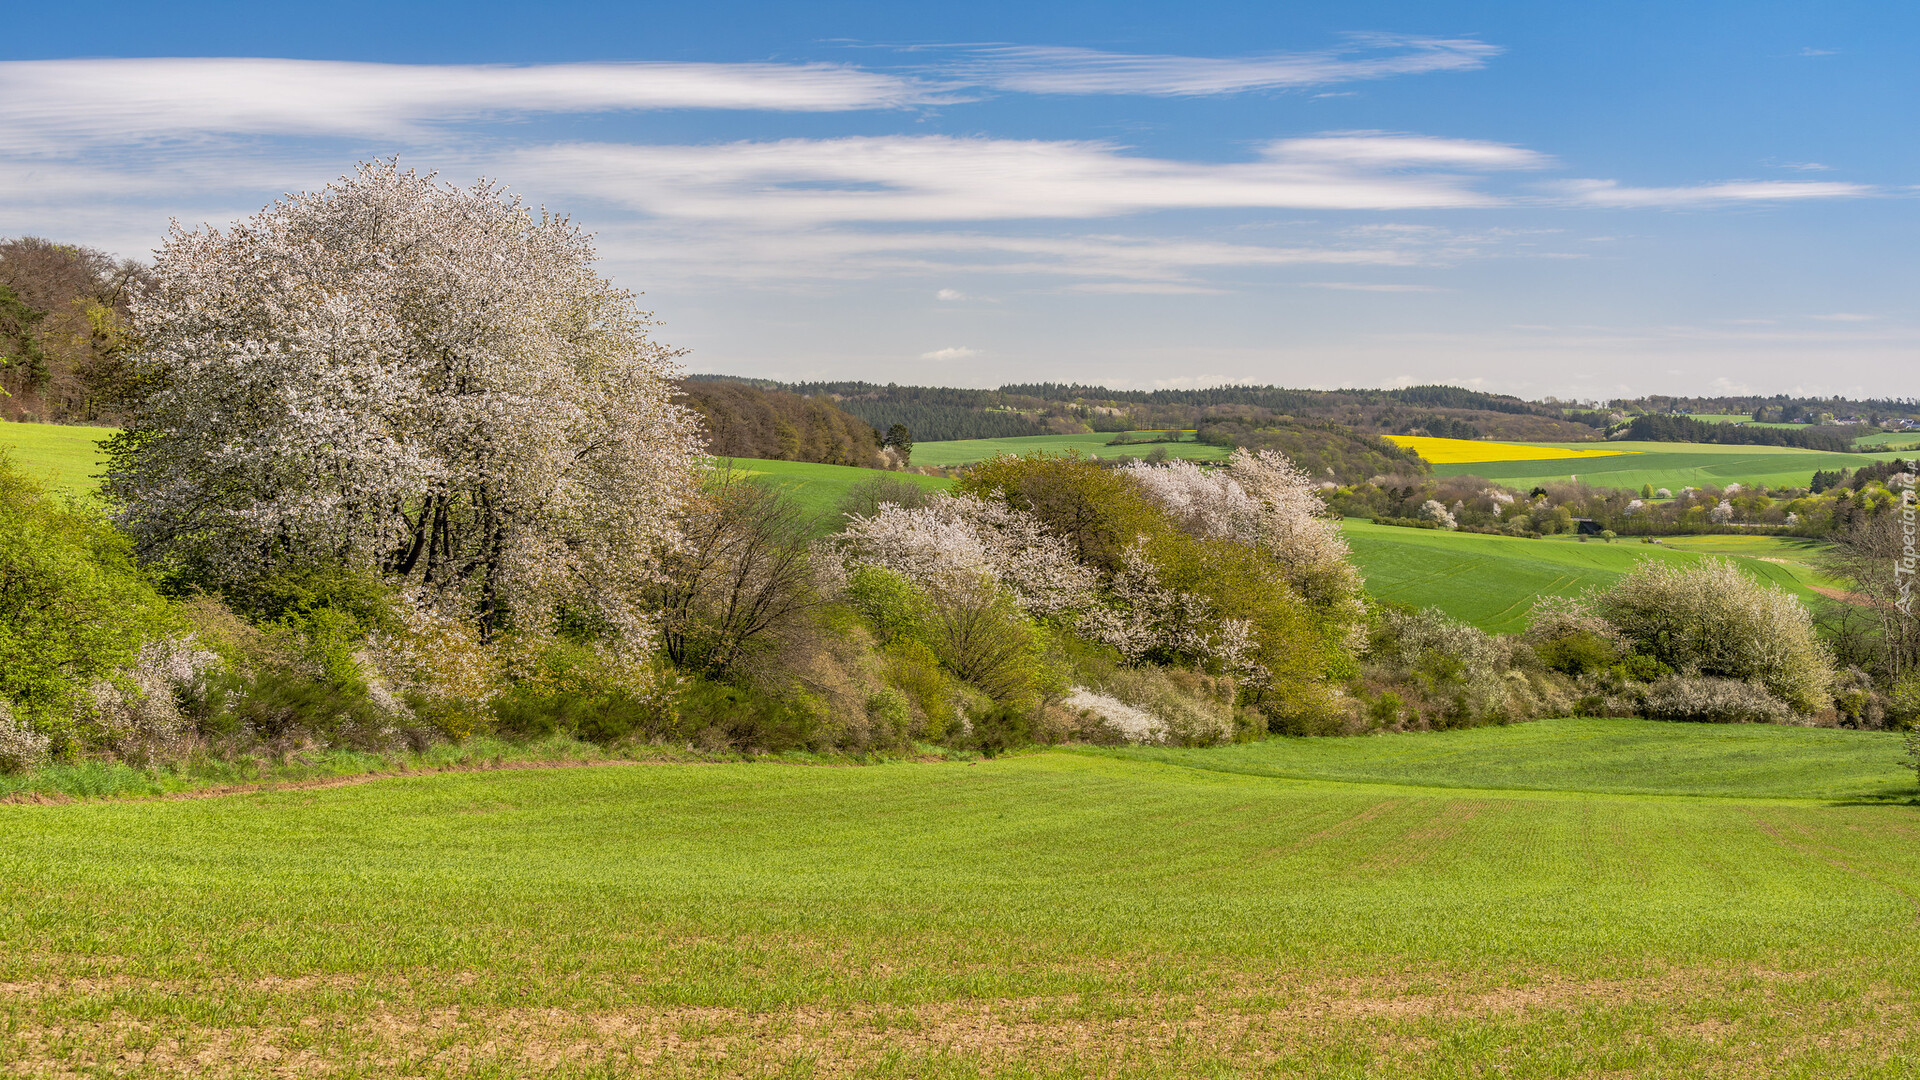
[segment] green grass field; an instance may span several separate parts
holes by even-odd
[[[915,443],[911,459],[915,464],[948,467],[973,463],[1005,454],[1023,455],[1040,451],[1063,454],[1075,449],[1088,456],[1112,458],[1124,455],[1141,457],[1161,447],[1169,456],[1200,460],[1222,460],[1231,455],[1230,449],[1195,442],[1161,443],[1108,446],[1115,433],[1096,433]],[[1159,432],[1133,432],[1135,438],[1155,437]]]
[[[21,423],[0,421],[0,452],[8,453],[28,475],[55,490],[75,494],[85,494],[97,489],[96,477],[104,468],[104,460],[98,450],[97,441],[114,433],[114,428]]]
[[[1342,529],[1370,592],[1378,597],[1442,611],[1493,632],[1515,632],[1523,628],[1535,598],[1542,595],[1575,595],[1591,587],[1611,584],[1642,558],[1691,562],[1710,554],[1729,555],[1756,578],[1782,586],[1809,602],[1817,599],[1809,586],[1831,584],[1808,565],[1814,547],[1793,538],[1753,537],[1666,538],[1660,546],[1628,540],[1578,542],[1571,537],[1531,539],[1385,526],[1358,519],[1345,519]]]
[[[1900,449],[1909,450],[1920,448],[1920,432],[1907,431],[1905,432],[1881,432],[1874,435],[1861,437],[1854,441],[1854,446],[1890,450]]]
[[[732,458],[734,468],[745,474],[782,488],[811,515],[820,517],[828,530],[838,528],[839,522],[831,520],[837,506],[852,487],[880,476],[896,477],[931,490],[952,487],[952,479],[880,470],[777,460]]]
[[[981,761],[822,769],[771,764],[647,765],[448,774],[206,799],[0,806],[0,1072],[11,1076],[1444,1077],[1909,1077],[1920,1073],[1920,821],[1891,736],[1781,728],[1712,728],[1627,721],[1555,721],[1458,733],[1269,742],[1210,751],[1068,750]]]
[[[106,428],[0,422],[0,450],[8,451],[29,476],[49,484],[54,490],[86,495],[97,488],[97,474],[105,467],[97,449],[97,442],[116,429]],[[902,473],[888,473],[877,470],[774,460],[736,459],[735,464],[740,471],[786,488],[810,514],[829,515],[850,487],[879,475],[897,476],[931,489],[951,486],[952,480]]]
[[[1440,475],[1479,475],[1500,484],[1521,489],[1552,480],[1576,479],[1598,486],[1639,490],[1645,483],[1677,491],[1684,486],[1722,486],[1732,483],[1806,487],[1815,470],[1857,469],[1866,462],[1900,457],[1894,453],[1851,454],[1784,447],[1617,441],[1605,446],[1637,453],[1575,460],[1553,459],[1436,465],[1433,470]],[[1541,444],[1572,449],[1592,448],[1593,444],[1553,443]]]

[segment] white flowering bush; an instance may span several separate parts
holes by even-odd
[[[1827,705],[1834,666],[1829,651],[1816,634],[1811,614],[1793,594],[1751,578],[1729,559],[1707,558],[1694,565],[1645,559],[1612,586],[1584,596],[1582,606],[1611,625],[1637,651],[1651,656],[1683,675],[1754,681],[1798,712],[1811,713]]]
[[[179,710],[180,699],[203,694],[205,681],[223,668],[220,658],[189,639],[175,637],[152,640],[140,649],[133,663],[110,677],[95,680],[76,711],[75,721],[83,726],[94,749],[109,749],[119,756],[139,759],[176,752],[193,736],[193,722]]]
[[[157,255],[153,290],[134,306],[136,376],[153,386],[115,443],[106,486],[142,555],[218,588],[251,581],[287,565],[338,564],[456,599],[484,636],[511,624],[537,626],[564,603],[592,611],[618,634],[644,637],[648,620],[637,599],[655,573],[655,552],[674,541],[672,512],[689,486],[697,458],[691,413],[669,401],[674,352],[653,341],[633,297],[595,274],[592,240],[564,218],[533,210],[488,182],[460,190],[383,161],[316,192],[291,196],[229,230],[173,230]]]
[[[1452,530],[1457,527],[1457,521],[1453,512],[1436,499],[1429,499],[1424,502],[1420,509],[1420,518],[1434,522],[1439,528]]]
[[[37,765],[45,759],[50,742],[49,738],[19,724],[15,718],[11,704],[4,698],[0,698],[0,773],[25,771]]]
[[[1672,675],[1661,678],[1648,687],[1642,699],[1642,712],[1650,719],[1725,723],[1785,723],[1794,719],[1793,710],[1760,683],[1737,679],[1697,676]]]
[[[1114,648],[1126,663],[1137,664],[1148,659],[1215,667],[1251,688],[1263,689],[1272,685],[1272,672],[1255,656],[1256,642],[1252,624],[1246,619],[1221,616],[1209,598],[1190,591],[1171,588],[1162,583],[1160,572],[1147,553],[1145,540],[1138,540],[1123,551],[1123,568],[1107,585],[1112,604],[1088,610],[1077,627],[1089,639]]]
[[[1211,680],[1191,672],[1149,667],[1100,671],[1087,685],[1074,687],[1063,703],[1069,708],[1096,717],[1127,742],[1187,746],[1208,746],[1233,740],[1235,729],[1232,704],[1233,684],[1230,680]]]
[[[972,495],[941,492],[915,507],[884,503],[873,515],[849,515],[847,527],[835,542],[847,566],[880,566],[924,588],[942,588],[984,576],[1008,590],[1023,611],[1037,617],[1063,616],[1086,610],[1096,599],[1097,575],[1074,559],[1072,549],[1031,514]]]
[[[1196,537],[1231,540],[1263,550],[1278,563],[1289,586],[1342,629],[1357,635],[1363,618],[1362,583],[1336,521],[1330,516],[1313,479],[1282,455],[1266,449],[1254,454],[1243,448],[1235,450],[1226,469],[1205,469],[1189,461],[1175,460],[1160,466],[1136,464],[1124,470],[1183,531]],[[1358,646],[1358,637],[1350,635],[1347,644]]]

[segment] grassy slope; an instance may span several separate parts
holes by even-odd
[[[1643,558],[1694,562],[1705,554],[1731,554],[1754,576],[1789,589],[1807,601],[1815,598],[1806,585],[1821,582],[1805,564],[1763,561],[1774,558],[1806,559],[1805,548],[1799,542],[1775,540],[1774,544],[1704,545],[1694,550],[1624,541],[1579,543],[1571,539],[1527,539],[1384,526],[1347,518],[1342,527],[1369,590],[1377,596],[1423,607],[1432,606],[1490,631],[1511,632],[1521,629],[1536,595],[1574,595],[1590,587],[1611,583]],[[1734,537],[1734,541],[1762,541],[1774,538]]]
[[[0,422],[0,450],[9,451],[29,475],[49,482],[56,489],[82,495],[95,489],[95,476],[104,468],[95,443],[116,429],[106,428]],[[951,486],[948,479],[874,470],[773,460],[736,459],[736,467],[788,488],[811,513],[829,513],[850,487],[878,475],[899,476],[928,488]]]
[[[832,514],[840,501],[852,487],[879,476],[896,477],[929,489],[949,488],[954,482],[947,478],[850,467],[775,460],[732,458],[735,468],[764,481],[780,486],[811,514],[827,516]]]
[[[1061,454],[1075,449],[1087,455],[1110,458],[1122,455],[1145,456],[1157,447],[1164,448],[1169,456],[1203,460],[1220,460],[1230,455],[1230,449],[1193,442],[1138,444],[1123,446],[1109,446],[1113,433],[1075,434],[915,443],[911,460],[916,464],[942,466],[968,464],[1004,454],[1022,455],[1040,451]],[[1158,432],[1136,432],[1135,437],[1153,437]]]
[[[1827,729],[1742,725],[1682,725],[1635,719],[1559,719],[1434,735],[1427,733],[1390,734],[1366,738],[1290,738],[1208,750],[1137,748],[1091,751],[1197,769],[1279,777],[1400,785],[1627,794],[1868,800],[1904,799],[1914,794],[1914,775],[1891,766],[1901,756],[1900,735]]]
[[[21,423],[0,421],[0,452],[9,452],[29,476],[47,483],[55,490],[78,494],[90,493],[96,486],[95,476],[104,469],[104,461],[98,451],[97,442],[115,431],[111,428]]]
[[[1883,432],[1856,439],[1853,444],[1860,447],[1870,447],[1878,449],[1912,449],[1920,446],[1920,434],[1913,431],[1903,432]]]
[[[1777,486],[1805,486],[1814,471],[1859,467],[1866,462],[1901,456],[1893,453],[1851,454],[1779,447],[1620,441],[1607,443],[1609,447],[1640,452],[1602,458],[1446,464],[1434,467],[1439,475],[1478,475],[1510,487],[1523,488],[1549,480],[1565,480],[1571,477],[1599,486],[1638,489],[1645,484],[1677,490],[1683,486],[1722,486],[1731,482]],[[1592,444],[1556,443],[1550,445],[1573,449],[1591,448]]]
[[[1896,776],[1886,736],[1589,722],[1398,738],[1277,742],[1208,752],[1064,751],[983,762],[828,769],[767,765],[635,766],[449,775],[218,799],[0,808],[0,1071],[14,1074],[249,1075],[484,1075],[1245,1076],[1912,1076],[1920,1056],[1919,810],[1909,806],[1758,797],[1877,790],[1872,761]],[[1659,782],[1721,798],[1588,795],[1414,783],[1608,786],[1638,757]],[[1394,786],[1283,779],[1257,771],[1391,780]]]

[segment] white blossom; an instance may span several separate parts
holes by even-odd
[[[886,503],[872,516],[853,515],[837,544],[849,564],[881,566],[923,586],[936,586],[959,579],[986,577],[1006,587],[1026,613],[1048,617],[1087,609],[1096,599],[1097,574],[1074,559],[1071,547],[1030,513],[972,495],[938,492],[917,509]]]
[[[1426,500],[1420,509],[1420,515],[1423,519],[1435,522],[1440,528],[1447,529],[1456,528],[1457,522],[1453,514],[1445,505],[1434,499]]]
[[[1256,454],[1242,448],[1235,451],[1226,470],[1205,469],[1189,461],[1175,460],[1160,466],[1137,463],[1125,469],[1185,532],[1196,536],[1236,540],[1265,550],[1280,564],[1288,584],[1317,607],[1357,621],[1361,581],[1335,519],[1331,518],[1310,477],[1282,455],[1265,449]]]
[[[614,626],[643,639],[647,622],[634,603],[654,571],[656,550],[674,540],[671,509],[684,496],[698,460],[691,414],[668,400],[674,353],[648,338],[649,319],[627,294],[595,274],[592,239],[563,218],[535,212],[487,181],[463,191],[382,161],[315,192],[290,196],[227,231],[173,228],[154,266],[155,288],[134,306],[138,373],[155,387],[134,414],[107,486],[143,554],[191,565],[212,582],[246,580],[282,561],[331,561],[397,578],[410,586],[457,597],[485,633],[508,621],[532,627],[565,600],[596,610]]]

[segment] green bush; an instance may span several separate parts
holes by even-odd
[[[134,562],[129,542],[97,511],[76,502],[55,500],[26,478],[0,454],[0,699],[10,703],[17,723],[52,738],[56,753],[66,746],[75,710],[93,685],[133,663],[142,645],[174,627],[165,603]]]
[[[1033,729],[1033,714],[1031,709],[1012,703],[996,703],[990,708],[972,717],[968,743],[987,757],[994,757],[1007,750],[1031,744]]]
[[[1651,682],[1667,675],[1673,674],[1673,669],[1653,656],[1642,653],[1633,653],[1611,668],[1612,672],[1621,679],[1642,682]]]
[[[1618,658],[1618,651],[1612,642],[1597,634],[1584,631],[1576,631],[1534,645],[1535,654],[1548,669],[1575,676],[1603,670],[1614,664]]]
[[[878,566],[863,566],[849,574],[845,590],[846,601],[866,622],[880,645],[884,647],[902,639],[925,640],[927,619],[931,606],[927,593],[899,574]]]

